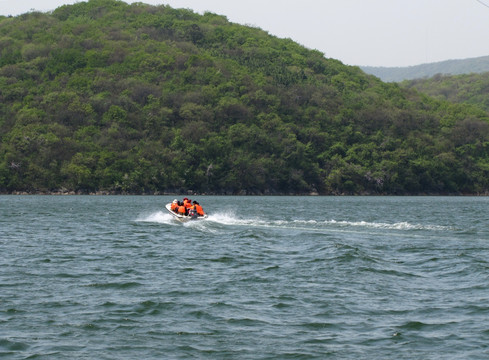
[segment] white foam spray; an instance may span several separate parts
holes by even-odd
[[[165,213],[161,211],[159,211],[149,214],[141,215],[135,220],[138,222],[158,223],[165,224],[173,224],[174,222],[172,215],[168,213]]]

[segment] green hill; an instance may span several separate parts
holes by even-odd
[[[456,103],[461,103],[472,104],[479,107],[485,111],[489,111],[489,72],[479,74],[471,74],[451,76],[447,75],[437,75],[428,79],[420,79],[402,82],[401,86],[408,88],[412,88],[436,98]]]
[[[354,67],[349,67],[316,51],[309,50],[288,39],[279,39],[259,29],[230,23],[225,17],[210,13],[200,15],[187,10],[110,0],[92,0],[61,7],[50,13],[29,13],[10,18],[0,17],[0,192],[46,192],[59,191],[129,193],[195,192],[221,194],[287,194],[291,193],[352,194],[485,193],[489,190],[489,136],[488,113],[476,107],[437,100],[393,84],[386,84]]]
[[[361,69],[367,73],[379,77],[381,80],[389,82],[398,82],[408,80],[427,78],[437,75],[437,74],[452,75],[479,73],[489,72],[489,56],[482,57],[456,60],[449,60],[406,67],[376,67],[362,66]]]

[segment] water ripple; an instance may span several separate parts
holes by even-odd
[[[386,359],[487,358],[489,300],[489,244],[486,223],[487,201],[482,198],[401,198],[203,197],[210,219],[181,225],[162,210],[166,197],[0,197],[0,222],[0,355],[7,358],[154,359],[286,359],[365,358]],[[309,208],[322,209],[310,215]]]

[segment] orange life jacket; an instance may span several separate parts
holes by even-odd
[[[171,209],[172,211],[176,211],[177,210],[179,206],[178,207],[178,203],[173,203],[172,202],[170,210]]]
[[[204,216],[205,212],[204,214],[203,208],[200,205],[196,204],[194,206],[195,210],[196,209],[199,216]]]
[[[184,200],[184,204],[185,208],[190,208],[192,206],[190,201],[186,200]]]
[[[179,206],[178,209],[178,213],[182,215],[186,215],[186,210],[185,206]]]

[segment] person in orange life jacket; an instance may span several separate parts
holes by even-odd
[[[186,208],[187,209],[191,207],[192,205],[191,200],[187,198],[184,198],[184,202],[183,200],[184,205]]]
[[[202,207],[200,205],[197,201],[193,201],[193,204],[192,208],[196,210],[198,215],[200,216],[204,216],[205,214]]]
[[[176,199],[172,202],[170,210],[171,209],[173,211],[177,212],[178,208],[178,202]]]
[[[186,209],[183,203],[179,202],[178,204],[179,204],[178,210],[178,214],[186,216],[184,215],[188,214],[186,213]]]

